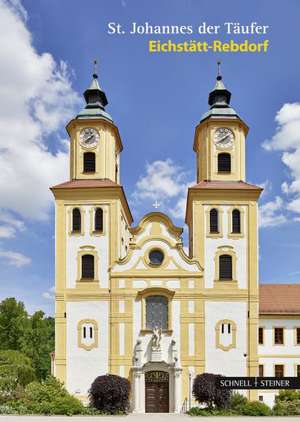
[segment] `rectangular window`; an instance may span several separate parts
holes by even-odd
[[[263,396],[261,395],[259,395],[259,401],[263,402]]]
[[[146,297],[146,329],[152,330],[155,328],[159,328],[163,330],[168,330],[168,301],[167,297],[159,295],[154,295]]]
[[[283,345],[284,343],[284,329],[280,327],[276,327],[275,329],[274,327],[274,341],[275,345]]]
[[[259,344],[263,344],[264,342],[264,331],[263,327],[259,327],[259,330],[258,335],[259,339],[258,340]]]
[[[300,327],[297,327],[296,330],[296,344],[299,345],[300,345]]]
[[[227,329],[229,335],[231,332],[231,324],[228,324],[228,331]]]
[[[275,376],[276,377],[284,377],[284,365],[278,364],[280,365],[275,365],[275,372],[274,370],[275,374],[274,374]]]
[[[259,377],[263,377],[264,375],[264,367],[261,363],[259,366]]]
[[[297,365],[296,371],[297,373],[297,377],[299,377],[300,379],[300,365]]]

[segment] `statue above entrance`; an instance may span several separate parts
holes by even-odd
[[[152,350],[155,351],[161,351],[161,341],[162,329],[157,326],[155,326],[153,330],[152,341]]]

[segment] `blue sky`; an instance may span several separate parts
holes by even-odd
[[[178,0],[153,2],[142,0],[89,1],[70,0],[18,1],[0,0],[0,86],[2,99],[0,109],[0,205],[0,297],[14,296],[24,301],[29,310],[44,309],[48,314],[53,312],[54,259],[54,232],[53,207],[47,187],[68,177],[66,122],[83,106],[82,93],[90,83],[93,58],[99,59],[99,79],[109,101],[107,109],[119,128],[124,146],[121,164],[121,177],[137,223],[142,214],[151,210],[155,198],[161,203],[161,211],[171,214],[176,224],[183,226],[182,211],[187,186],[195,180],[195,157],[192,149],[194,128],[207,108],[208,93],[214,85],[217,59],[221,59],[224,82],[232,94],[232,104],[250,127],[247,143],[247,181],[266,186],[261,202],[260,254],[260,281],[265,282],[300,282],[299,254],[300,250],[300,102],[299,78],[300,58],[298,52],[300,4],[297,0],[275,3],[270,0],[215,2],[201,0]],[[107,35],[107,22],[118,22],[128,29],[133,21],[141,24],[147,22],[156,25],[197,25],[202,23],[219,24],[229,21],[247,24],[252,21],[271,26],[267,36],[230,36],[222,34],[215,38],[260,41],[266,38],[270,40],[270,49],[266,54],[249,53],[149,54],[146,42],[154,36]],[[156,39],[186,40],[197,36],[161,36]],[[202,36],[202,40],[212,40],[213,36]]]

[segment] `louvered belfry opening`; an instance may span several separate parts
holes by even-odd
[[[232,256],[230,255],[224,254],[219,257],[219,279],[222,280],[232,280]]]
[[[219,232],[218,223],[218,210],[214,208],[210,210],[210,233],[217,233]]]
[[[87,254],[82,256],[82,279],[94,279],[94,256],[92,255]]]
[[[93,173],[96,171],[95,154],[96,153],[90,152],[85,152],[84,155],[84,172],[87,173]]]
[[[95,231],[100,232],[104,231],[103,230],[103,212],[102,208],[97,208],[95,212]]]
[[[222,153],[218,154],[218,172],[221,173],[230,173],[231,171],[231,155],[228,153]]]
[[[240,211],[238,209],[234,209],[232,213],[232,232],[235,233],[240,233],[241,231],[241,224]]]
[[[81,230],[81,213],[79,208],[74,208],[72,212],[72,231],[75,232],[80,232]]]

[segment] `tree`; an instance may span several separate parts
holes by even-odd
[[[221,375],[212,374],[208,373],[204,373],[200,375],[197,375],[194,380],[193,387],[193,394],[197,402],[201,403],[205,403],[209,409],[216,407],[219,408],[224,408],[228,407],[230,400],[231,395],[231,391],[223,389],[217,388],[218,381],[221,377]]]
[[[7,298],[0,303],[0,350],[16,350],[21,352],[28,356],[31,360],[37,376],[39,380],[46,378],[50,373],[51,363],[50,353],[54,350],[54,319],[51,317],[45,317],[44,311],[37,311],[31,316],[28,315],[22,302],[17,302],[15,298]]]
[[[98,376],[93,382],[89,391],[90,405],[101,411],[113,414],[121,412],[125,412],[128,410],[129,406],[130,382],[125,378],[115,375],[107,374],[109,375]]]
[[[0,402],[4,402],[12,399],[17,398],[18,392],[35,379],[35,372],[30,358],[18,351],[10,350],[2,350],[0,353]]]
[[[20,350],[20,346],[22,342],[23,334],[28,324],[28,315],[22,302],[17,302],[15,298],[7,298],[0,303],[0,349],[5,350],[9,349],[12,350]]]
[[[45,317],[44,311],[36,311],[29,319],[29,323],[23,335],[21,343],[21,349],[25,354],[31,358],[36,372],[37,377],[39,380],[44,379],[50,374],[51,362],[50,354],[54,349],[54,319],[51,317]]]

